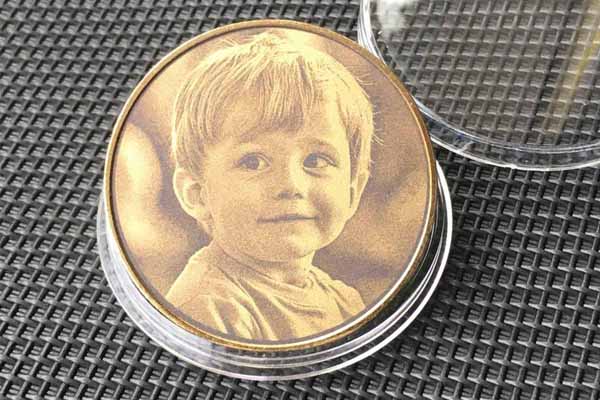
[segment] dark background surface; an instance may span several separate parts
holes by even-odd
[[[565,172],[523,172],[483,165],[438,149],[437,156],[444,169],[452,194],[455,227],[454,245],[446,271],[433,299],[409,329],[377,354],[341,371],[310,379],[285,382],[257,383],[222,377],[190,365],[157,346],[135,327],[116,301],[104,277],[97,251],[95,225],[105,156],[112,125],[131,90],[155,62],[185,40],[209,29],[239,20],[259,18],[290,18],[318,24],[355,38],[358,12],[357,1],[83,1],[0,2],[0,398],[303,399],[380,398],[538,398],[585,399],[598,397],[600,384],[600,274],[599,270],[600,216],[599,170],[591,168]]]

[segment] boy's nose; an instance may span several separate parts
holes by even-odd
[[[289,166],[289,167],[282,169],[281,173],[278,175],[276,185],[276,197],[279,199],[299,199],[304,198],[308,184],[306,175],[303,169],[298,167]]]

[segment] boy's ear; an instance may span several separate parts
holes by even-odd
[[[365,188],[369,178],[369,170],[358,171],[356,177],[352,181],[351,185],[350,202],[350,213],[348,218],[351,218],[355,214],[357,210]]]
[[[210,217],[210,212],[205,197],[204,189],[201,181],[194,177],[187,171],[181,168],[176,168],[173,177],[173,186],[175,194],[181,206],[187,214],[205,225]]]

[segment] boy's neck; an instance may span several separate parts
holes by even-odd
[[[272,262],[255,259],[246,255],[235,252],[225,248],[213,240],[209,246],[226,257],[240,265],[251,269],[257,273],[266,276],[275,281],[301,287],[306,284],[309,270],[312,265],[312,261],[314,256],[314,252],[306,256],[301,258],[283,262]]]

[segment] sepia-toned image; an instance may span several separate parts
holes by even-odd
[[[431,230],[436,188],[432,154],[426,134],[407,93],[399,88],[397,81],[356,45],[318,28],[305,30],[291,23],[265,21],[198,37],[175,50],[147,75],[130,99],[116,127],[107,168],[110,218],[123,256],[136,282],[150,303],[178,325],[221,344],[252,349],[298,348],[323,342],[351,332],[373,317],[411,278],[427,244]]]

